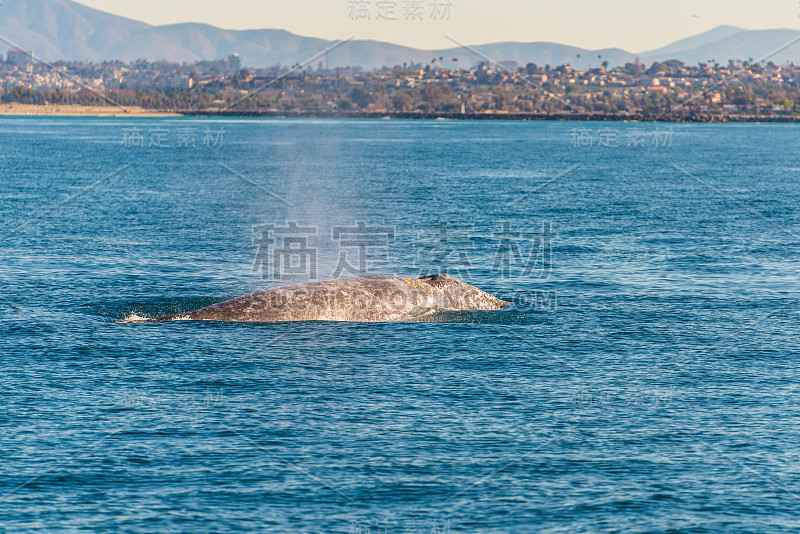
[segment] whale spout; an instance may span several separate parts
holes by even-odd
[[[447,274],[438,274],[413,279],[384,276],[371,276],[302,284],[258,292],[190,312],[144,320],[138,322],[163,322],[184,320],[230,322],[287,322],[306,321],[387,322],[412,321],[419,317],[438,311],[487,311],[503,309],[511,304]]]

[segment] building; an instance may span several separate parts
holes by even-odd
[[[193,86],[193,79],[187,75],[170,74],[156,80],[156,87],[163,90],[190,90]]]
[[[32,52],[19,48],[13,48],[8,50],[7,57],[7,62],[19,66],[24,66],[28,65],[33,64],[33,56]]]
[[[232,74],[238,74],[242,69],[242,64],[241,59],[238,53],[233,53],[232,55],[228,56],[227,61],[228,72]]]
[[[511,72],[515,72],[518,70],[519,66],[518,62],[513,60],[506,60],[498,62],[498,64],[502,70],[505,70]]]

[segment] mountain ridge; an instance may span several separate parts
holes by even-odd
[[[190,22],[156,26],[88,7],[73,0],[5,0],[0,9],[0,33],[6,41],[34,52],[36,56],[45,60],[166,60],[178,63],[220,59],[235,52],[240,54],[245,65],[255,67],[302,62],[333,45],[335,41],[298,35],[279,29],[227,30],[203,23]],[[800,35],[800,31],[787,29],[767,30],[749,30],[731,26],[719,26],[706,32],[676,41],[664,47],[636,54],[619,48],[592,50],[559,43],[512,41],[489,43],[471,46],[427,50],[374,40],[353,40],[333,50],[319,60],[329,67],[358,66],[368,69],[415,63],[427,64],[435,60],[447,66],[471,66],[486,60],[483,55],[498,61],[512,60],[523,66],[529,62],[554,65],[568,63],[580,69],[598,67],[606,60],[611,67],[638,60],[646,64],[656,60],[677,59],[690,64],[712,60],[726,62],[731,59],[760,58]],[[781,51],[772,60],[779,64],[788,61],[800,62],[800,45]]]

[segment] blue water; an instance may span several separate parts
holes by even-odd
[[[688,125],[462,122],[18,118],[0,120],[0,532],[143,533],[503,533],[798,532],[800,528],[798,288],[800,237],[799,127],[783,125]],[[333,277],[342,250],[353,265],[365,251],[368,272],[409,276],[445,271],[516,304],[503,312],[443,314],[426,322],[389,324],[217,324],[211,323],[121,324],[126,317],[175,313],[280,284]],[[315,272],[265,272],[258,226],[293,223],[316,232],[303,250],[316,252]],[[360,223],[389,231],[368,249],[348,248],[333,238],[332,228]],[[598,146],[612,132],[615,146]]]

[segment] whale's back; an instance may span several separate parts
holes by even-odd
[[[507,303],[471,285],[445,274],[439,274],[414,279],[383,276],[373,276],[302,284],[261,291],[192,312],[163,317],[151,320],[157,322],[180,320],[190,320],[236,322],[342,321],[351,322],[385,322],[409,320],[434,311],[497,310],[506,307]]]

